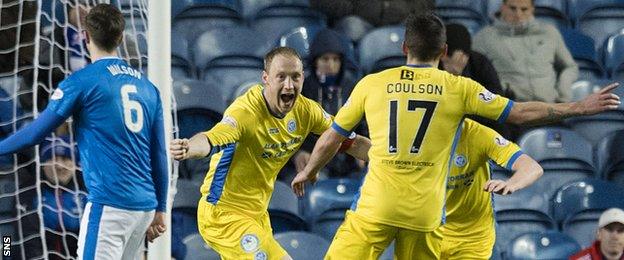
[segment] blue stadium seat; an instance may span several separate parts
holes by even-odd
[[[588,246],[595,237],[595,233],[597,226],[597,221],[601,213],[608,208],[615,207],[624,208],[624,195],[622,192],[622,188],[613,183],[597,179],[586,179],[579,181],[567,184],[557,191],[553,201],[553,216],[555,220],[561,224],[563,232],[573,237],[584,247]]]
[[[547,231],[545,232],[530,232],[519,236],[512,240],[510,244],[507,245],[506,255],[506,259],[511,260],[531,259],[540,260],[567,260],[569,256],[574,254],[581,250],[581,248],[577,242],[572,238],[557,231]]]
[[[274,42],[282,35],[292,29],[298,27],[326,27],[325,16],[321,13],[308,7],[296,6],[271,6],[259,10],[253,21],[250,24],[254,30],[263,35],[272,42]]]
[[[458,1],[448,0],[438,0],[436,3],[436,14],[446,22],[449,23],[459,23],[464,25],[469,31],[472,34],[476,33],[481,27],[487,24],[487,17],[484,8],[485,4],[480,0],[479,1],[463,0]]]
[[[312,43],[314,38],[319,31],[323,30],[323,27],[315,26],[308,27],[300,27],[294,28],[279,37],[277,44],[279,46],[283,46],[290,47],[296,50],[303,59],[307,58],[309,54],[310,50],[309,49]]]
[[[577,30],[571,29],[559,28],[566,45],[579,67],[579,79],[596,79],[605,78],[607,74],[599,61],[596,53],[596,49],[594,41],[591,37],[583,34]]]
[[[487,10],[487,17],[492,21],[493,21],[497,13],[499,13],[503,0],[487,0],[487,6],[486,4]]]
[[[362,18],[355,15],[347,16],[342,18],[334,24],[334,29],[341,33],[351,40],[353,43],[357,43],[361,39],[371,30],[374,29],[374,26]]]
[[[188,236],[183,239],[185,246],[186,244],[187,251],[186,256],[183,260],[220,260],[221,258],[218,253],[209,247],[204,241],[202,237],[198,234],[193,234]]]
[[[228,103],[232,103],[235,99],[244,94],[252,87],[256,85],[262,83],[259,81],[250,81],[239,85],[232,94],[232,95],[228,101]]]
[[[360,186],[360,180],[345,179],[328,179],[319,181],[312,187],[310,187],[305,199],[304,210],[306,218],[310,224],[312,231],[329,240],[332,239],[337,229],[343,222],[345,213],[351,206]]]
[[[288,253],[293,259],[310,260],[314,260],[323,259],[331,243],[323,238],[311,233],[303,232],[286,232],[284,233],[276,234],[275,238],[278,242]]]
[[[504,255],[506,252],[506,245],[509,245],[514,238],[522,234],[529,232],[538,232],[556,229],[556,224],[552,218],[546,214],[540,211],[524,210],[500,210],[496,209],[495,215],[496,223],[496,243]]]
[[[565,121],[574,131],[580,134],[594,145],[598,143],[598,141],[610,133],[619,130],[624,129],[624,106],[620,105],[617,110],[603,112],[597,115],[576,117],[570,118]],[[624,88],[619,87],[613,90],[612,92],[621,97],[624,96]],[[602,86],[605,86],[612,81],[606,80],[598,81],[593,84],[598,84]]]
[[[559,28],[563,28],[570,27],[571,25],[569,17],[567,15],[567,0],[535,0],[535,18],[543,22],[551,24]]]
[[[574,82],[571,87],[572,89],[572,101],[579,101],[588,96],[600,90],[600,89],[603,85],[599,83],[600,81],[579,80],[579,81]]]
[[[306,230],[306,223],[300,213],[299,199],[293,192],[290,186],[280,181],[276,181],[274,187],[273,193],[269,203],[268,210],[270,216],[272,229],[273,229],[274,233],[279,233],[289,231]]]
[[[195,64],[199,72],[200,77],[206,81],[212,76],[220,82],[226,83],[230,86],[237,86],[244,82],[255,80],[260,80],[262,70],[264,65],[263,62],[264,55],[271,49],[272,44],[265,39],[261,34],[246,27],[238,26],[233,27],[219,28],[208,31],[202,34],[197,40],[193,48],[193,52]],[[225,92],[228,99],[231,95],[231,88]]]
[[[243,16],[247,21],[251,21],[257,14],[259,10],[269,7],[273,7],[278,8],[285,7],[287,8],[292,6],[299,7],[310,7],[309,0],[240,0],[242,6],[243,12]]]
[[[366,74],[383,70],[389,68],[404,65],[406,61],[406,57],[402,51],[402,43],[404,39],[404,26],[386,26],[374,29],[364,36],[359,43],[358,49],[359,57],[359,61],[362,69]]]
[[[550,209],[550,202],[551,195],[545,194],[540,185],[531,185],[521,190],[517,191],[512,194],[503,196],[495,194],[493,198],[494,208],[496,211],[513,210],[519,210],[538,211],[548,215]],[[492,179],[497,179],[506,180],[511,176],[507,176],[502,178],[495,178],[493,175]]]
[[[582,32],[588,35],[594,39],[598,48],[604,43],[608,36],[618,32],[624,23],[624,2],[620,0],[583,0],[581,1],[576,1],[570,10],[575,10],[575,26]]]
[[[611,78],[618,79],[622,78],[622,76],[618,75],[618,69],[619,67],[621,72],[621,67],[624,63],[624,22],[623,25],[623,30],[616,34],[609,37],[605,43],[603,50],[604,50],[604,58],[605,66],[609,72]]]
[[[526,133],[519,139],[518,143],[522,148],[524,152],[539,162],[544,170],[544,175],[532,185],[539,187],[545,195],[551,197],[562,184],[587,177],[594,176],[595,170],[592,158],[593,153],[591,144],[581,136],[575,132],[564,128],[556,127],[546,127],[533,130]]]
[[[197,37],[206,31],[216,28],[239,25],[243,24],[242,18],[240,13],[237,0],[186,0],[182,1],[173,1],[172,8],[180,8],[180,10],[172,13],[174,16],[172,23],[172,32],[177,32],[184,36],[192,46]]]
[[[624,187],[624,152],[621,147],[624,147],[624,130],[619,130],[608,135],[599,142],[595,149],[595,162],[603,179],[611,181],[623,187]]]
[[[192,64],[189,52],[189,48],[188,43],[184,37],[178,33],[172,31],[171,40],[171,75],[174,80],[180,80],[188,78],[196,78],[195,69]]]
[[[193,80],[175,81],[173,87],[173,91],[177,107],[178,123],[180,130],[180,138],[191,138],[195,133],[209,129],[221,120],[222,114],[226,107],[223,95],[217,84],[213,82],[204,82]]]

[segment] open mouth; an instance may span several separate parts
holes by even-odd
[[[288,104],[293,101],[294,101],[295,97],[295,94],[280,94],[280,98],[283,103]]]

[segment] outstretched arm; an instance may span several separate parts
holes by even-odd
[[[339,149],[342,142],[347,138],[340,134],[334,128],[328,128],[321,136],[316,143],[309,161],[303,171],[299,172],[290,185],[297,196],[303,196],[304,192],[304,183],[309,180],[312,182],[316,181],[318,171],[328,163],[332,159]],[[357,147],[352,149],[358,149]]]
[[[51,109],[45,109],[36,120],[35,120],[30,124],[22,128],[15,133],[0,142],[0,155],[11,154],[28,147],[32,146],[41,142],[45,137],[47,135],[63,123],[67,118],[59,115]]]
[[[512,169],[514,173],[511,178],[505,181],[499,180],[489,180],[484,186],[484,191],[496,193],[502,195],[507,195],[524,188],[530,185],[542,176],[543,170],[541,166],[536,161],[526,154],[522,154],[512,165]]]
[[[605,87],[598,92],[591,95],[580,101],[576,102],[561,103],[553,104],[541,102],[515,102],[506,121],[508,122],[520,125],[537,125],[557,122],[570,117],[597,114],[609,110],[616,110],[621,103],[619,97],[610,92],[620,84],[614,83]]]
[[[358,135],[354,139],[353,143],[345,152],[354,157],[360,160],[365,161],[369,161],[368,154],[368,152],[371,146],[371,142],[368,138]],[[345,142],[344,140],[343,143]]]
[[[209,155],[211,150],[211,145],[208,139],[204,133],[198,133],[190,139],[176,139],[171,141],[170,146],[170,152],[172,157],[176,160],[196,159],[205,157]]]

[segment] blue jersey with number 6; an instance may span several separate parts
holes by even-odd
[[[90,201],[129,210],[151,210],[156,208],[157,204],[153,179],[150,153],[158,131],[158,126],[163,124],[162,107],[157,88],[140,72],[132,68],[124,61],[118,58],[109,57],[98,60],[79,71],[74,73],[62,82],[52,95],[48,107],[61,116],[73,116],[85,183],[87,187]]]

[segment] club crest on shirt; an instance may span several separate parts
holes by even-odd
[[[503,147],[508,145],[509,143],[509,141],[501,136],[499,136],[495,137],[495,140],[494,140],[497,145]]]
[[[467,161],[466,157],[465,156],[460,154],[461,155],[456,155],[454,160],[454,164],[458,167],[464,167],[466,165]]]
[[[297,125],[295,120],[294,119],[290,119],[287,124],[287,130],[289,133],[293,133],[297,128]]]
[[[257,251],[259,252],[256,252],[254,256],[254,260],[264,260],[268,259],[268,256],[266,252],[262,251]]]
[[[256,251],[258,249],[260,242],[258,238],[255,234],[245,234],[241,239],[240,243],[243,250],[248,253]]]
[[[479,99],[486,103],[488,103],[495,99],[496,97],[494,94],[487,90],[484,90],[478,94]]]
[[[57,88],[53,93],[51,97],[49,98],[52,100],[59,100],[64,97],[64,92],[59,88]]]

